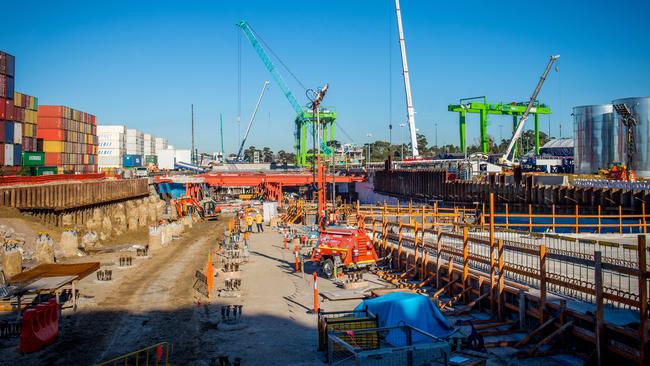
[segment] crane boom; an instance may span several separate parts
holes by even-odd
[[[403,69],[403,74],[407,107],[407,111],[410,135],[412,154],[414,158],[419,156],[417,141],[414,113],[411,90],[407,59],[404,36],[401,17],[401,12],[399,0],[395,0],[397,23]]]
[[[501,163],[510,165],[513,163],[509,160],[509,156],[513,149],[515,144],[520,137],[523,130],[524,124],[527,119],[529,114],[531,111],[539,93],[543,84],[555,61],[559,60],[560,55],[552,55],[549,60],[545,70],[540,79],[536,87],[518,124],[516,129],[513,133],[511,140],[505,152],[500,160]]]
[[[271,74],[285,96],[297,114],[299,118],[303,118],[304,109],[297,100],[291,91],[283,78],[260,43],[255,34],[246,21],[242,20],[235,24],[241,28],[251,44],[266,67]]]
[[[244,137],[242,140],[240,147],[235,160],[240,162],[242,152],[244,148],[246,140],[251,128],[253,122],[265,92],[270,82],[265,81],[259,97],[254,110],[249,121]]]

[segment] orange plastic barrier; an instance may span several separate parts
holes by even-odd
[[[23,315],[19,349],[21,353],[27,353],[34,352],[54,342],[58,336],[59,328],[60,307],[57,303],[55,299],[51,299],[46,303],[40,304],[33,308],[26,310]]]

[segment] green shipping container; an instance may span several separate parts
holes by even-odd
[[[145,158],[145,163],[148,164],[156,164],[157,166],[157,155],[146,155]]]
[[[34,167],[39,166],[43,166],[45,162],[45,153],[43,152],[23,152],[22,155],[22,165],[25,166]]]
[[[36,166],[30,168],[31,170],[31,175],[36,176],[47,175],[51,175],[58,174],[58,167],[52,166],[48,167],[44,166]]]

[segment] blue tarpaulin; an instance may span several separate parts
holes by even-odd
[[[357,306],[355,310],[368,310],[377,316],[379,327],[390,327],[402,325],[408,325],[440,338],[446,338],[455,332],[455,328],[450,324],[431,300],[427,297],[419,294],[396,292],[363,301]],[[414,333],[413,343],[418,343],[431,340],[416,333]],[[423,339],[417,340],[418,336]]]

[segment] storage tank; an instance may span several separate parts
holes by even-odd
[[[629,109],[638,122],[634,132],[636,149],[631,166],[637,177],[650,178],[650,97],[633,97],[614,100],[612,104],[625,104]],[[626,158],[626,129],[623,124],[620,116],[616,115],[615,118],[621,132],[620,143],[622,147],[620,160],[624,162]]]
[[[578,106],[573,108],[574,126],[574,154],[575,172],[579,174],[591,174],[595,173],[600,169],[607,169],[612,162],[620,162],[622,157],[620,129],[615,120],[612,104],[603,104],[601,105],[594,105]]]

